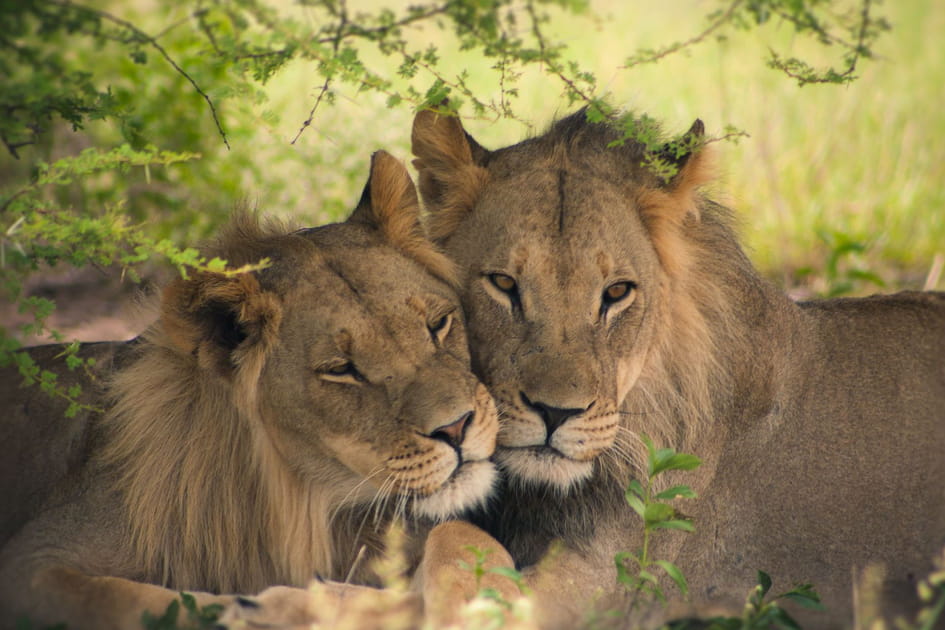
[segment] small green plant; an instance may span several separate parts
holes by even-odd
[[[468,545],[463,548],[473,554],[474,560],[472,564],[460,560],[460,568],[472,572],[475,579],[477,596],[495,601],[505,608],[511,610],[513,604],[507,601],[497,589],[490,587],[482,587],[482,581],[486,574],[493,574],[505,577],[513,581],[523,595],[530,594],[521,572],[509,567],[498,567],[486,568],[485,563],[492,550],[484,550],[472,545]]]
[[[659,568],[669,576],[684,596],[688,593],[688,585],[682,572],[677,566],[667,560],[655,560],[650,557],[650,544],[652,535],[656,530],[667,529],[691,532],[695,530],[691,520],[679,514],[669,502],[681,498],[696,498],[696,494],[688,485],[676,485],[657,493],[654,487],[656,478],[667,471],[680,470],[693,470],[701,464],[701,459],[693,455],[675,452],[672,448],[656,448],[648,436],[640,436],[647,448],[647,477],[643,483],[635,479],[631,481],[624,496],[631,507],[643,520],[643,543],[638,551],[618,553],[615,557],[618,574],[618,581],[630,590],[640,594],[650,595],[664,603],[666,599],[653,568]]]
[[[181,591],[179,600],[175,599],[167,607],[162,615],[156,616],[146,610],[142,615],[142,627],[146,630],[210,630],[216,627],[218,618],[224,608],[220,604],[215,604],[199,607],[193,595]],[[182,607],[186,614],[183,619],[179,619]]]
[[[671,630],[684,630],[688,628],[697,628],[709,630],[799,630],[801,626],[779,605],[779,601],[790,601],[802,607],[813,610],[824,610],[818,595],[811,584],[799,584],[787,592],[766,599],[772,585],[771,577],[763,571],[758,571],[758,583],[752,590],[747,598],[743,613],[740,617],[716,617],[705,620],[686,620],[670,624]]]
[[[886,285],[880,276],[867,268],[862,256],[868,249],[867,243],[839,230],[818,229],[816,233],[818,238],[827,250],[827,257],[823,269],[820,273],[812,267],[804,267],[797,271],[798,277],[810,281],[816,292],[822,297],[835,297],[851,293],[859,289],[869,287],[882,288]]]
[[[459,561],[460,568],[471,572],[475,579],[476,595],[465,604],[459,618],[459,628],[482,630],[513,630],[517,628],[534,628],[531,601],[525,597],[520,597],[510,600],[497,588],[483,585],[483,580],[489,574],[497,575],[507,578],[513,582],[521,595],[528,596],[531,592],[525,583],[523,575],[512,567],[487,567],[486,562],[493,550],[483,550],[471,544],[462,548],[473,555],[473,563]]]

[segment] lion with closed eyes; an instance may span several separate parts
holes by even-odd
[[[717,606],[738,614],[759,569],[770,573],[779,584],[812,581],[822,595],[827,612],[800,616],[819,628],[848,627],[854,620],[854,589],[865,566],[883,565],[882,610],[889,617],[916,609],[915,581],[931,568],[931,560],[945,542],[945,294],[911,292],[866,298],[794,302],[758,275],[737,243],[729,211],[700,192],[713,170],[699,120],[674,150],[644,147],[608,123],[589,123],[582,111],[556,122],[547,133],[495,151],[480,146],[452,115],[422,110],[415,119],[412,140],[430,235],[458,265],[474,370],[495,395],[502,419],[495,459],[505,475],[495,503],[475,521],[504,545],[535,588],[544,625],[570,627],[596,591],[616,587],[615,552],[636,550],[642,525],[623,499],[627,482],[645,468],[639,436],[704,458],[702,467],[677,479],[694,487],[701,497],[684,505],[697,527],[693,535],[665,535],[650,556],[674,561],[689,579],[691,603],[669,608],[668,616]],[[652,172],[653,156],[675,165],[677,173],[666,180]],[[539,564],[555,539],[565,543],[557,555]]]
[[[268,258],[267,268],[237,275],[203,272],[175,280],[164,290],[159,319],[140,339],[128,344],[89,344],[79,354],[100,359],[95,367],[107,389],[80,418],[64,419],[64,408],[38,388],[20,389],[16,374],[7,368],[1,380],[5,415],[3,425],[5,502],[0,557],[0,628],[12,628],[22,616],[41,626],[66,622],[70,628],[97,630],[139,628],[143,610],[159,616],[181,590],[196,592],[197,603],[230,605],[228,615],[257,623],[310,623],[333,613],[315,609],[305,587],[314,576],[363,585],[379,585],[372,559],[384,552],[385,532],[396,517],[437,522],[483,502],[494,486],[495,470],[490,461],[498,425],[494,401],[472,374],[451,264],[422,236],[416,192],[403,164],[379,151],[361,202],[347,222],[295,232],[240,214],[208,253],[237,266]],[[34,348],[33,356],[45,366],[60,348]],[[419,615],[418,598],[406,598],[407,617]],[[233,596],[265,590],[259,600]],[[339,598],[358,589],[339,586]]]

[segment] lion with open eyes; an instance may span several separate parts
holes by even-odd
[[[197,602],[230,604],[230,614],[260,623],[314,622],[310,593],[302,589],[314,576],[377,585],[372,559],[382,552],[386,528],[397,515],[441,520],[481,503],[492,489],[496,472],[490,461],[498,425],[494,402],[472,374],[451,265],[421,234],[415,189],[402,163],[379,151],[360,205],[346,223],[293,232],[240,215],[210,252],[236,266],[269,258],[268,268],[234,276],[204,272],[172,282],[163,293],[159,320],[136,343],[88,345],[81,353],[100,359],[95,369],[104,372],[108,393],[97,401],[106,411],[69,421],[39,388],[18,389],[15,373],[3,375],[4,447],[12,452],[3,467],[5,498],[14,508],[4,513],[0,576],[0,627],[9,628],[22,615],[43,627],[55,623],[97,630],[140,627],[142,610],[160,615],[180,590],[197,591]],[[228,593],[254,593],[277,584],[258,600],[235,598]],[[34,349],[36,359],[52,359],[55,348]],[[416,598],[407,600],[409,614],[417,615]]]
[[[855,585],[863,568],[874,563],[886,567],[881,599],[886,616],[916,609],[915,585],[945,541],[945,294],[916,293],[795,303],[757,274],[736,241],[729,212],[699,192],[711,171],[699,121],[678,145],[690,150],[647,150],[607,123],[589,124],[583,111],[556,122],[546,134],[492,152],[477,144],[454,117],[424,110],[415,119],[412,145],[431,236],[458,265],[474,368],[496,398],[503,419],[495,459],[505,474],[497,502],[476,521],[503,544],[536,588],[545,625],[569,627],[596,590],[616,586],[614,553],[638,549],[641,522],[625,503],[624,488],[646,463],[638,436],[703,457],[702,468],[671,480],[692,485],[702,497],[681,507],[695,521],[695,534],[663,534],[650,557],[674,561],[689,579],[692,608],[722,607],[738,615],[758,569],[770,573],[779,585],[811,581],[823,596],[827,611],[806,617],[814,627],[843,627],[852,624]],[[655,156],[674,163],[679,172],[665,181],[645,166]],[[554,539],[565,543],[558,555],[536,566]],[[688,614],[689,607],[681,604],[667,614]]]

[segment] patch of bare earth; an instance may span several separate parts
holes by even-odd
[[[126,340],[132,338],[144,330],[154,317],[153,298],[157,284],[153,278],[144,279],[141,283],[136,283],[127,278],[122,278],[119,270],[88,267],[80,269],[63,267],[36,274],[29,278],[24,289],[25,295],[47,298],[56,304],[55,312],[46,320],[46,327],[61,333],[63,341],[85,341]],[[55,342],[50,336],[20,335],[20,325],[32,322],[32,315],[19,312],[16,305],[3,300],[0,304],[0,324],[26,346]]]

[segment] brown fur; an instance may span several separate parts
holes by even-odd
[[[375,154],[366,198],[349,222],[292,233],[273,221],[263,226],[250,214],[239,214],[208,253],[238,265],[269,258],[268,269],[234,276],[203,272],[172,282],[163,293],[159,320],[135,344],[112,346],[122,365],[109,376],[104,416],[83,418],[97,438],[82,454],[87,464],[46,484],[47,504],[9,527],[21,529],[0,553],[0,627],[7,628],[20,613],[42,624],[64,622],[75,628],[135,628],[143,610],[160,614],[179,590],[198,591],[198,602],[231,604],[237,617],[250,615],[256,624],[305,617],[313,602],[304,588],[314,576],[376,585],[373,558],[383,552],[385,533],[393,519],[407,517],[413,528],[429,518],[442,519],[483,501],[495,474],[487,459],[494,447],[498,421],[492,399],[471,374],[458,302],[449,285],[453,266],[421,235],[415,191],[403,166],[387,154]],[[256,593],[276,585],[263,599],[280,605],[246,610],[229,593]],[[38,392],[6,392],[5,405],[28,413]],[[9,439],[31,441],[26,431]]]
[[[674,159],[680,171],[665,182],[644,166],[652,156],[636,141],[610,147],[621,135],[609,124],[589,124],[582,111],[555,123],[546,134],[491,152],[476,144],[456,120],[421,111],[415,121],[412,139],[432,236],[458,264],[475,371],[493,391],[503,415],[496,458],[506,475],[496,507],[476,520],[503,543],[536,584],[546,624],[569,626],[596,589],[614,588],[613,554],[637,548],[641,524],[624,502],[623,489],[644,463],[638,435],[704,458],[701,469],[669,480],[692,484],[704,497],[682,507],[695,519],[697,534],[666,534],[652,554],[675,562],[689,577],[694,605],[727,605],[737,614],[759,568],[782,584],[812,580],[824,595],[830,612],[812,621],[819,628],[852,623],[852,576],[871,562],[887,565],[886,614],[914,608],[912,579],[930,568],[929,559],[945,542],[945,497],[939,483],[945,468],[945,295],[915,294],[795,304],[758,276],[739,247],[729,212],[699,192],[713,172],[708,150],[700,147],[701,122],[690,130],[689,153]],[[603,290],[620,281],[633,281],[636,289],[629,298],[605,308]],[[555,539],[565,543],[548,570],[536,564]],[[498,272],[516,280],[514,295],[497,288],[489,279]],[[549,407],[571,415],[554,425]],[[908,505],[919,506],[920,515],[905,516]]]

